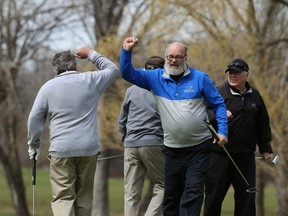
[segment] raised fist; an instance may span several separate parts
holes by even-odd
[[[138,43],[138,38],[134,37],[128,37],[124,40],[123,45],[123,49],[127,51],[128,51],[134,48]]]
[[[87,58],[90,51],[90,48],[86,47],[81,47],[83,48],[78,49],[75,54],[75,57],[82,59],[86,59]]]

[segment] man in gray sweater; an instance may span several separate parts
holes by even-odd
[[[161,146],[163,145],[163,132],[159,114],[156,107],[156,103],[153,94],[150,92],[134,85],[127,89],[118,121],[119,129],[122,134],[125,149],[124,150],[124,185],[125,193],[124,216],[138,216],[140,212],[141,196],[146,173],[151,181],[153,188],[152,196],[145,214],[145,216],[162,216],[162,204],[164,193],[164,156],[161,150]],[[164,59],[158,56],[152,56],[147,61],[145,65],[145,70],[152,70],[156,68],[163,68],[165,61]]]
[[[53,68],[57,75],[42,86],[37,95],[28,119],[28,151],[30,159],[33,159],[36,153],[36,160],[40,152],[41,143],[40,138],[46,119],[49,118],[50,141],[49,155],[50,161],[50,178],[52,193],[52,197],[51,205],[54,216],[90,216],[92,208],[93,190],[94,175],[99,151],[97,116],[97,107],[101,93],[103,93],[116,77],[119,70],[115,64],[97,52],[86,47],[83,47],[76,52],[75,56],[68,51],[56,54],[53,58],[52,62]],[[95,64],[99,71],[94,71],[82,73],[77,71],[75,57],[82,59],[87,58]]]

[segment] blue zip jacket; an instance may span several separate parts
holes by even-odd
[[[228,125],[226,113],[226,107],[223,99],[217,90],[212,81],[207,74],[193,68],[190,68],[185,72],[183,77],[176,83],[164,69],[155,69],[153,72],[134,68],[131,62],[132,56],[132,51],[127,51],[122,49],[120,57],[120,72],[122,77],[129,82],[154,93],[163,128],[164,134],[164,145],[173,148],[181,148],[193,146],[203,143],[206,140],[211,138],[211,134],[204,122],[203,119],[207,118],[207,114],[206,110],[207,104],[214,111],[218,125],[218,133],[227,136],[228,134]]]

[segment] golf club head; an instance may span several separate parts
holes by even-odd
[[[246,192],[249,193],[255,193],[259,191],[260,189],[256,187],[252,188],[250,188],[246,189]]]
[[[256,160],[264,160],[269,162],[270,163],[275,164],[273,165],[277,164],[280,158],[279,155],[277,155],[273,158],[271,158],[267,160],[263,159],[263,157],[259,156],[255,157]]]
[[[273,158],[272,162],[273,164],[277,164],[280,158],[279,155],[277,155]]]

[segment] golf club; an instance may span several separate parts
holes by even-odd
[[[32,215],[35,216],[35,193],[36,177],[36,157],[37,153],[36,150],[33,156],[32,165]]]
[[[254,187],[254,188],[248,187],[250,186],[248,182],[240,170],[231,156],[224,145],[221,145],[223,148],[225,152],[230,159],[233,164],[245,182],[247,186],[246,192],[250,193],[254,193],[260,190],[259,189],[259,188]],[[209,119],[205,119],[203,120],[212,134],[213,138],[215,138],[217,142],[220,141],[219,136],[218,138],[217,133],[211,124],[208,120]]]
[[[98,161],[105,160],[109,159],[116,158],[124,156],[124,154],[118,154],[120,155],[115,155],[111,156],[103,157],[98,158]]]
[[[280,159],[280,157],[281,156],[277,155],[273,158],[268,159],[268,161],[275,165],[277,164]],[[256,157],[254,158],[260,160],[265,160],[260,156],[258,156]]]

